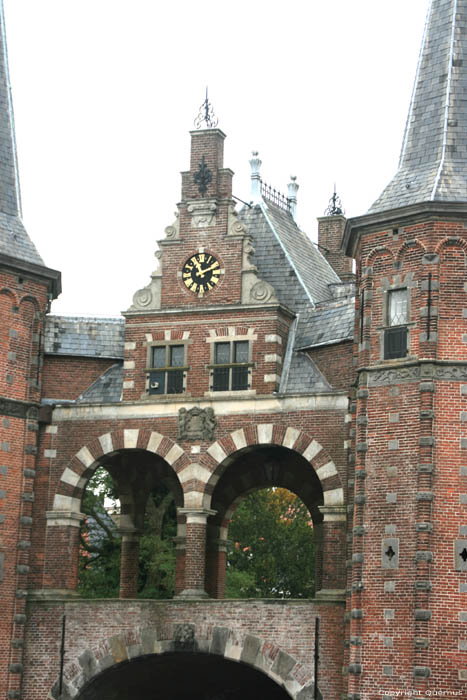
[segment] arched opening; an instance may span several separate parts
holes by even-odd
[[[140,450],[133,449],[120,451],[103,457],[86,486],[82,502],[82,510],[87,516],[81,527],[80,550],[80,572],[79,593],[88,597],[130,597],[170,598],[173,594],[175,578],[175,548],[174,539],[177,534],[177,522],[176,509],[183,502],[180,484],[170,466],[159,456]]]
[[[322,588],[322,562],[323,558],[322,535],[324,496],[320,480],[310,463],[300,454],[286,447],[274,445],[263,445],[243,449],[228,458],[220,468],[221,475],[212,492],[211,507],[216,513],[208,519],[206,589],[212,597],[225,597],[225,576],[229,538],[229,526],[236,507],[247,494],[267,488],[275,487],[288,490],[297,496],[306,507],[310,515],[313,532],[309,533],[310,541],[313,536],[316,547],[316,563],[315,584],[317,589]],[[265,536],[263,532],[258,536]]]
[[[76,700],[133,700],[137,698],[173,700],[257,700],[262,697],[271,700],[290,700],[290,695],[281,686],[259,670],[244,663],[232,661],[216,655],[203,653],[178,651],[180,652],[143,656],[114,666],[98,675],[85,685]]]
[[[228,540],[225,597],[230,598],[313,598],[315,590],[315,548],[313,523],[308,509],[298,496],[285,488],[272,487],[253,491],[237,500],[228,531]]]

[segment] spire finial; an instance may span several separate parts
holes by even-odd
[[[336,189],[336,185],[334,182],[334,191],[332,196],[329,201],[328,207],[326,209],[324,213],[325,216],[333,216],[344,215],[345,212],[342,206],[341,198],[337,194]]]
[[[218,120],[214,113],[213,108],[208,98],[208,89],[206,86],[206,96],[204,102],[201,104],[199,113],[197,117],[194,122],[196,129],[200,129],[204,121],[207,128],[217,128]]]

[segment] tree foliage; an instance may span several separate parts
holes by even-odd
[[[299,498],[284,488],[271,488],[250,493],[238,506],[232,519],[229,530],[229,539],[234,542],[228,553],[227,594],[233,597],[247,597],[308,598],[314,595],[314,546],[312,524],[308,510]],[[239,573],[243,574],[243,578],[239,580]]]
[[[226,584],[226,597],[305,598],[314,595],[314,551],[313,532],[309,512],[299,498],[283,488],[271,488],[251,493],[245,497],[236,510],[229,529],[229,539],[233,542],[228,553]],[[109,473],[104,469],[98,469],[87,486],[83,500],[83,510],[88,516],[82,527],[79,575],[79,593],[86,597],[118,597],[119,589],[121,539],[117,524],[109,514],[105,504],[118,498],[116,487]],[[173,495],[161,484],[149,496],[146,509],[144,532],[140,540],[140,561],[138,579],[138,596],[144,598],[166,599],[173,597],[175,578],[175,548],[173,539],[176,535],[176,511]]]
[[[103,468],[97,470],[87,485],[83,501],[83,511],[87,516],[81,530],[81,539],[79,573],[79,593],[86,597],[118,597],[119,591],[121,541],[117,524],[110,515],[105,505],[110,500],[117,500],[118,492],[110,474]],[[169,598],[173,596],[175,577],[175,550],[173,538],[176,534],[176,513],[173,495],[161,484],[160,487],[150,494],[146,507],[144,532],[140,540],[140,561],[138,579],[138,596],[144,598]]]

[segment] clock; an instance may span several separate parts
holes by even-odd
[[[193,253],[185,263],[182,269],[182,280],[187,289],[196,294],[201,298],[208,292],[212,290],[219,282],[221,271],[220,263],[214,256],[206,252]]]

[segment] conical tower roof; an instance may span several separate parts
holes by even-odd
[[[21,205],[16,150],[14,122],[9,75],[3,4],[3,0],[0,0],[0,254],[29,263],[44,266],[44,262],[27,233],[21,219]]]
[[[370,209],[369,214],[425,202],[467,202],[467,0],[430,0],[415,82],[403,141],[398,172]]]

